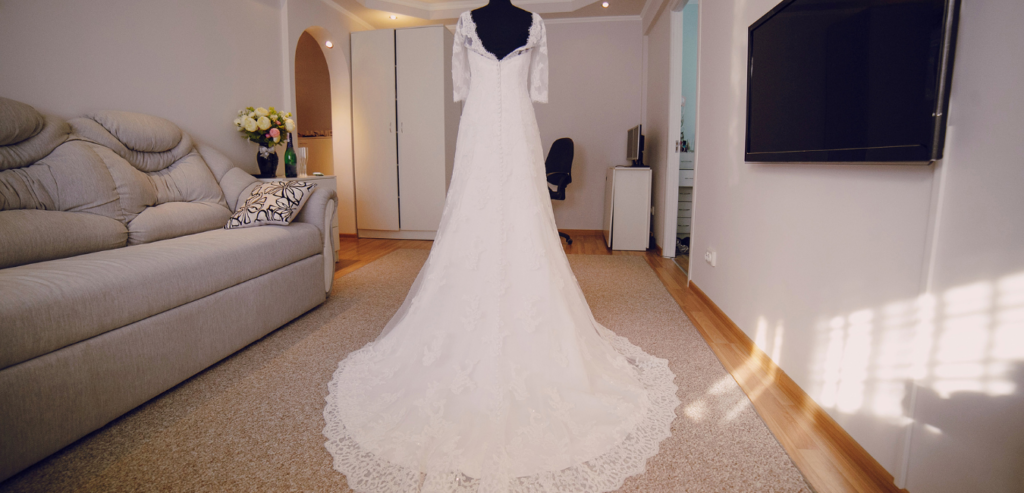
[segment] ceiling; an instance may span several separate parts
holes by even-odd
[[[412,27],[425,25],[454,24],[459,14],[464,11],[477,8],[487,4],[486,0],[455,1],[449,0],[326,0],[331,1],[356,16],[374,29]],[[520,0],[515,2],[516,6],[540,14],[545,19],[556,19],[613,16],[639,16],[646,0]],[[609,7],[605,8],[601,6],[601,1],[608,1]],[[396,15],[396,19],[390,19],[390,15]]]

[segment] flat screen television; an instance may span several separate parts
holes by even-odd
[[[751,162],[904,162],[927,163],[942,158],[948,101],[960,0],[785,0],[748,27],[747,104],[745,160]]]

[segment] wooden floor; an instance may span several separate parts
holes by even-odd
[[[750,399],[760,416],[803,474],[813,489],[819,493],[844,492],[901,492],[893,483],[893,478],[764,353],[695,285],[687,283],[686,276],[673,260],[661,257],[660,251],[653,249],[644,252],[610,251],[599,231],[581,230],[560,230],[569,234],[574,241],[571,246],[562,241],[566,254],[611,255],[642,255],[717,356],[726,370],[732,375]],[[413,240],[365,239],[342,237],[335,277],[343,276],[394,250],[404,248],[430,249],[433,241]]]

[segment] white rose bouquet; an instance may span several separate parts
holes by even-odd
[[[247,140],[257,143],[262,147],[271,148],[281,143],[284,133],[294,131],[295,125],[290,112],[279,112],[274,107],[266,108],[260,107],[256,108],[248,107],[238,112],[238,117],[233,120],[237,129]]]

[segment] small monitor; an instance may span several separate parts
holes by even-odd
[[[638,156],[639,146],[639,138],[641,127],[642,126],[638,125],[628,130],[627,135],[627,154],[626,158],[631,161],[636,160]]]
[[[638,125],[628,130],[627,135],[627,160],[629,160],[633,166],[643,166],[643,144],[642,125]]]

